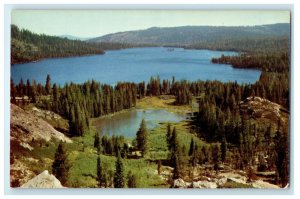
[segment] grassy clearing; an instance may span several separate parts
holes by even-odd
[[[145,158],[137,159],[123,159],[124,168],[125,170],[124,174],[127,175],[129,171],[138,176],[137,182],[137,186],[145,188],[156,187],[169,187],[169,185],[156,173],[157,165],[154,160],[167,159],[169,153],[166,141],[166,135],[167,123],[164,123],[149,132],[149,141],[148,143],[149,151]],[[81,137],[73,138],[73,143],[65,145],[69,154],[68,157],[68,161],[71,166],[69,171],[68,186],[73,187],[97,187],[96,172],[97,153],[93,146],[95,129],[91,129],[90,132]],[[192,138],[200,145],[205,143],[194,135],[189,132],[188,122],[171,123],[172,128],[176,127],[180,144],[188,150],[190,142]],[[101,155],[101,159],[104,172],[109,175],[112,180],[115,167],[116,158],[113,156]]]
[[[71,167],[70,167],[68,179],[68,186],[73,187],[80,187],[84,188],[89,187],[97,187],[96,175],[97,161],[97,152],[93,146],[95,130],[91,129],[89,133],[85,134],[83,137],[79,137],[73,138],[74,142],[70,144],[66,144],[66,148],[68,152],[68,162]],[[155,172],[157,168],[156,163],[150,162],[148,160],[141,158],[143,159],[123,159],[124,169],[124,174],[126,177],[129,171],[130,171],[137,176],[137,186],[145,188],[158,187],[169,187]],[[113,156],[101,155],[101,159],[104,173],[106,173],[112,180],[115,168],[115,164],[116,158]]]
[[[136,108],[139,109],[165,109],[165,110],[177,113],[185,113],[193,111],[194,108],[190,105],[174,105],[175,101],[175,98],[169,98],[165,99],[161,98],[154,96],[156,97],[146,97],[137,101],[137,103]],[[193,99],[193,103],[195,100],[196,99]]]
[[[169,151],[168,151],[166,139],[167,126],[168,124],[167,123],[163,123],[158,127],[152,130],[149,134],[149,158],[153,160],[160,159],[166,159],[168,156]],[[172,128],[176,127],[177,134],[179,143],[182,146],[187,150],[188,150],[190,145],[191,139],[195,139],[194,140],[198,146],[202,146],[207,144],[207,143],[200,139],[194,134],[193,135],[190,131],[188,122],[184,121],[177,123],[170,123]]]
[[[126,176],[130,171],[137,176],[137,186],[145,188],[156,187],[169,187],[170,185],[165,182],[156,172],[157,167],[156,160],[168,159],[169,154],[166,139],[167,123],[163,123],[148,133],[148,152],[144,158],[138,159],[123,159],[124,168],[125,170],[124,175]],[[96,129],[92,126],[90,131],[82,137],[77,137],[73,138],[73,143],[65,145],[69,153],[68,160],[70,165],[68,185],[71,187],[97,187],[96,177],[97,159],[97,153],[93,146]],[[161,99],[157,97],[147,97],[138,101],[137,108],[148,109],[163,109],[178,113],[184,113],[193,111],[191,106],[177,106],[173,105],[175,98],[167,99]],[[207,144],[198,138],[195,134],[192,134],[189,128],[189,124],[186,120],[178,123],[171,123],[172,128],[176,127],[179,142],[179,144],[185,148],[187,153],[192,137],[199,146]],[[116,158],[113,156],[101,155],[101,159],[103,167],[103,171],[112,179],[114,174]],[[132,139],[125,138],[127,142],[131,142]]]

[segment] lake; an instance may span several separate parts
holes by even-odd
[[[232,65],[215,64],[211,63],[211,58],[216,57],[220,57],[222,54],[227,55],[235,55],[238,53],[223,51],[198,50],[177,48],[169,52],[168,48],[160,47],[153,47],[149,48],[135,48],[111,51],[107,51],[105,55],[97,55],[77,57],[59,58],[53,58],[31,63],[13,65],[11,68],[11,75],[15,83],[18,83],[22,77],[25,82],[28,79],[36,81],[45,84],[47,74],[50,74],[52,83],[56,82],[61,85],[67,82],[83,83],[85,81],[93,79],[100,82],[113,85],[119,81],[141,82],[142,81],[148,82],[151,76],[159,75],[161,79],[171,79],[173,75],[178,80],[184,79],[192,81],[195,80],[218,80],[223,82],[236,81],[239,83],[253,83],[257,81],[261,73],[259,70],[251,69],[237,69],[230,66]]]
[[[101,129],[103,135],[122,135],[126,137],[134,138],[143,118],[146,122],[147,128],[150,130],[158,126],[160,122],[179,122],[187,118],[183,115],[182,115],[164,110],[145,110],[133,109],[135,110],[130,110],[123,112],[118,113],[114,115],[98,118],[93,122],[97,129]]]

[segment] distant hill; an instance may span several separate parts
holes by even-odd
[[[77,56],[93,54],[104,54],[104,51],[99,44],[92,44],[81,41],[75,40],[70,40],[66,38],[62,38],[55,36],[51,36],[43,34],[37,34],[25,29],[19,29],[17,26],[13,25],[11,27],[11,64],[21,63],[39,60],[45,58],[64,57],[73,56]]]
[[[131,47],[133,47],[127,44],[110,43],[104,42],[92,43],[83,41],[67,39],[67,35],[63,38],[56,36],[51,36],[43,34],[37,34],[25,29],[20,29],[15,25],[11,25],[11,64],[31,62],[46,58],[68,57],[73,56],[79,56],[99,54],[105,54],[104,50],[112,50]]]
[[[239,26],[235,27],[219,26],[193,26],[171,27],[160,28],[158,27],[153,27],[145,30],[141,30],[121,32],[106,35],[88,40],[90,42],[116,42],[120,43],[143,44],[170,45],[191,45],[196,43],[205,42],[214,42],[220,40],[228,40],[240,38],[248,38],[270,36],[280,36],[278,37],[284,36],[289,37],[290,33],[290,24],[286,23],[281,23],[279,24],[266,25],[252,26]]]
[[[76,40],[85,41],[90,39],[92,38],[84,38],[71,35],[60,35],[57,37],[64,38],[71,40]]]

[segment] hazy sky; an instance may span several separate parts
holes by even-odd
[[[132,30],[146,29],[150,27],[168,27],[192,25],[230,26],[247,26],[280,23],[290,23],[290,15],[289,11],[231,11],[221,11],[171,10],[15,10],[11,12],[12,17],[11,22],[21,28],[25,28],[37,33],[43,33],[51,35],[71,35],[81,37],[94,37],[116,32]]]

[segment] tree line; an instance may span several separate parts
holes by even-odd
[[[183,80],[177,82],[174,77],[172,81],[166,80],[160,81],[159,77],[152,77],[147,85],[143,82],[137,83],[120,82],[115,86],[100,83],[93,80],[81,84],[67,83],[62,87],[56,85],[56,82],[52,85],[50,81],[51,79],[48,74],[45,85],[28,80],[24,83],[22,78],[17,86],[11,79],[11,103],[21,103],[16,101],[16,97],[21,97],[28,96],[30,102],[37,103],[38,106],[44,109],[51,110],[69,120],[70,130],[71,135],[80,136],[89,128],[89,118],[102,116],[120,111],[124,109],[135,107],[138,98],[142,98],[146,96],[157,96],[165,94],[170,95],[175,95],[175,104],[180,105],[191,104],[192,100],[192,96],[198,96],[204,93],[212,103],[203,102],[202,106],[210,112],[217,112],[216,103],[225,113],[227,109],[232,110],[242,100],[250,96],[259,96],[280,104],[289,109],[289,83],[288,79],[289,75],[286,73],[278,73],[262,72],[260,80],[254,84],[244,84],[240,85],[235,82],[224,83],[217,81],[197,81],[191,82]],[[215,117],[210,117],[209,121],[215,121]]]
[[[207,142],[221,143],[222,161],[231,164],[232,168],[247,170],[256,166],[258,171],[275,170],[279,181],[284,186],[287,184],[289,176],[288,172],[289,164],[289,135],[288,128],[279,123],[275,126],[276,120],[269,124],[262,124],[254,118],[248,116],[251,110],[246,110],[246,113],[242,111],[239,102],[250,96],[260,96],[266,98],[270,98],[274,101],[282,102],[289,98],[286,92],[288,92],[288,81],[284,90],[282,86],[286,83],[275,79],[276,84],[271,81],[264,80],[253,85],[240,85],[233,83],[223,83],[211,82],[207,85],[203,95],[198,98],[199,109],[192,122],[194,129],[200,137],[204,138]],[[271,74],[267,73],[263,75],[279,77],[283,74]],[[280,97],[276,99],[277,93],[282,88]],[[269,87],[274,86],[269,93]],[[276,145],[282,142],[280,147]]]
[[[243,53],[237,56],[225,56],[223,55],[219,58],[213,58],[212,61],[213,63],[224,64],[231,64],[233,67],[238,68],[256,68],[266,72],[277,72],[281,73],[290,71],[290,62],[289,53],[287,52],[281,52],[269,54],[257,53],[253,53],[251,54],[247,53]]]

